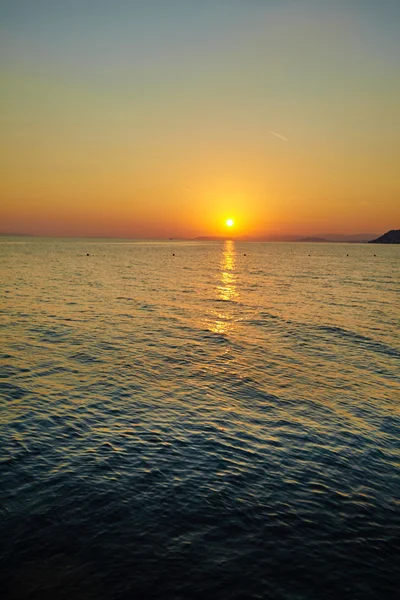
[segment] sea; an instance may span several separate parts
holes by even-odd
[[[253,600],[398,599],[400,578],[400,246],[366,244],[201,242],[18,238],[1,237],[0,242],[1,304],[0,377],[0,597],[4,600]]]

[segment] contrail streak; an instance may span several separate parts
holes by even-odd
[[[278,133],[271,130],[269,132],[276,137],[286,142],[287,140],[288,142],[288,139],[282,135]]]

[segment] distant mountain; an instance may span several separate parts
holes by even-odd
[[[316,234],[307,236],[293,235],[288,234],[284,235],[268,235],[255,238],[246,238],[250,241],[259,241],[282,242],[306,242],[304,241],[313,242],[341,242],[364,243],[376,238],[380,234],[372,233],[351,234],[321,233],[323,234],[316,233]]]
[[[328,234],[324,234],[324,238],[328,241],[337,242],[367,242],[376,238],[380,234],[374,233],[347,234],[340,234],[330,233]]]
[[[237,235],[211,236],[200,236],[193,238],[177,237],[169,238],[170,241],[183,241],[192,239],[194,241],[217,241],[234,240],[240,242],[337,242],[346,242],[365,243],[371,241],[375,241],[376,238],[380,239],[376,233],[352,234],[324,234],[319,234],[318,231],[315,235],[303,236],[305,235],[281,234],[271,234],[254,236],[248,235]],[[36,235],[24,233],[0,232],[0,237],[37,237]],[[114,239],[114,236],[103,236],[103,239]],[[394,231],[386,233],[385,236],[394,233],[399,233]],[[399,243],[397,242],[392,242],[382,241],[382,243]],[[96,236],[88,236],[88,240],[92,237],[96,238]]]
[[[6,233],[0,232],[0,237],[36,237],[32,234],[22,233]]]
[[[393,244],[400,244],[400,230],[391,230],[376,239],[370,241],[369,243]]]
[[[310,242],[314,243],[325,242],[330,242],[327,239],[318,237],[306,237],[296,240],[299,242]]]
[[[223,241],[229,239],[244,242],[312,242],[316,243],[321,242],[342,242],[365,243],[376,238],[378,234],[372,234],[367,233],[363,234],[327,234],[307,236],[292,235],[288,234],[284,235],[275,235],[273,234],[261,236],[206,236],[200,236],[193,239],[196,241]]]

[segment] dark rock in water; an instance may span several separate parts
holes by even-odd
[[[374,240],[372,240],[368,243],[373,243],[394,244],[400,244],[400,230],[390,230],[378,238]]]

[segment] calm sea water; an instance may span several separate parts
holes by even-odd
[[[298,600],[396,598],[400,582],[400,360],[399,311],[400,247],[332,244],[274,244],[80,241],[3,238],[0,244],[2,302],[0,432],[1,455],[0,596],[9,599],[261,599]]]

